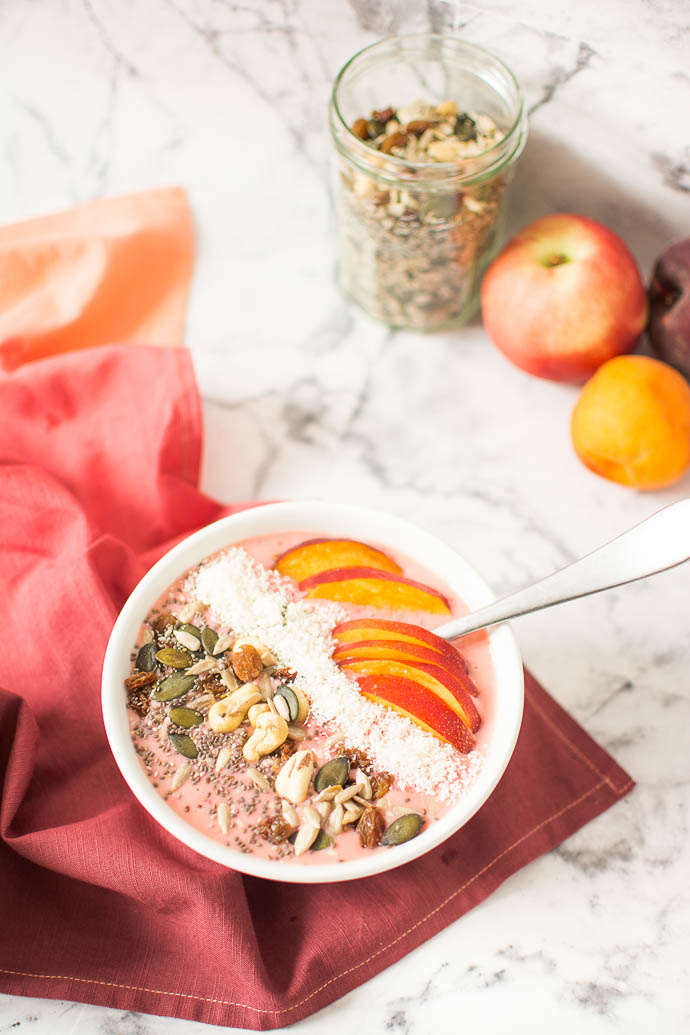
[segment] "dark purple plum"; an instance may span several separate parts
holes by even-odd
[[[655,265],[649,290],[650,312],[648,331],[651,345],[661,359],[676,367],[682,373],[690,379],[690,238],[686,238],[673,244],[662,253]]]

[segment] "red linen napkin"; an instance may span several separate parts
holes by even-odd
[[[388,966],[488,896],[505,878],[568,836],[632,789],[630,777],[528,676],[524,722],[513,761],[493,796],[468,825],[435,851],[393,872],[345,885],[303,886],[266,881],[229,871],[185,848],[158,826],[133,797],[111,758],[99,714],[100,673],[106,642],[120,605],[143,572],[177,538],[228,511],[197,491],[201,440],[200,405],[187,352],[116,345],[44,360],[0,379],[0,583],[4,595],[0,671],[0,991],[64,999],[228,1025],[265,1029],[289,1024],[321,1008]]]
[[[184,326],[194,253],[193,225],[185,191],[176,186],[94,201],[75,208],[0,228],[0,369],[11,370],[27,362],[54,354],[116,342],[176,345],[184,340]]]

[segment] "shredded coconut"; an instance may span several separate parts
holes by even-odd
[[[464,756],[394,711],[369,701],[358,692],[357,683],[340,670],[331,657],[334,646],[331,633],[334,626],[348,616],[337,603],[294,598],[294,583],[261,565],[242,548],[232,547],[200,567],[185,583],[185,593],[207,603],[216,620],[243,638],[259,640],[268,646],[280,663],[298,674],[300,685],[309,698],[313,715],[321,725],[342,729],[346,745],[364,750],[377,766],[391,773],[402,786],[430,794],[444,801],[456,797],[476,776],[479,760],[477,751]]]

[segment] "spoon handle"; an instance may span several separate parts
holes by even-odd
[[[685,499],[664,508],[579,560],[533,584],[485,607],[447,623],[433,631],[445,640],[453,640],[476,630],[557,604],[638,580],[681,564],[690,559],[690,499]]]

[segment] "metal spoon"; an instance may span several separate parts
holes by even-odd
[[[581,559],[533,584],[502,599],[434,629],[435,634],[447,640],[452,640],[480,629],[561,603],[641,579],[684,563],[690,558],[690,499],[685,499],[666,507]]]

